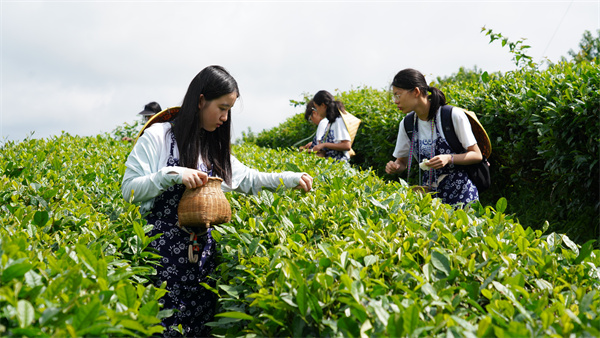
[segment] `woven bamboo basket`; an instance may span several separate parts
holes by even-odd
[[[490,158],[492,152],[492,148],[490,140],[488,135],[484,128],[478,119],[474,112],[465,110],[464,110],[467,116],[471,125],[472,130],[477,141],[477,143],[482,153],[486,158]]]
[[[351,141],[351,146],[353,145],[361,120],[356,117],[350,113],[346,111],[341,111],[340,109],[340,112],[341,116],[350,135]],[[351,148],[350,151],[350,155],[351,157],[355,155],[355,151]]]
[[[199,227],[207,229],[213,225],[225,223],[231,221],[231,207],[221,188],[222,179],[215,177],[209,177],[207,183],[195,189],[186,189],[179,203],[178,210],[178,217],[180,226],[195,227]]]

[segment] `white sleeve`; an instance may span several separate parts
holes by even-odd
[[[126,168],[121,187],[122,194],[125,200],[132,203],[142,203],[142,209],[147,210],[151,207],[153,198],[159,195],[171,186],[182,182],[183,167],[171,167],[161,166],[161,152],[164,152],[166,148],[166,140],[159,133],[164,129],[156,127],[151,131],[149,128],[138,140],[131,151],[125,164]]]
[[[316,135],[316,139],[318,143],[320,143],[323,137],[326,130],[327,129],[328,121],[326,118],[323,118],[319,123],[317,127]]]
[[[232,176],[231,185],[227,185],[224,181],[222,184],[222,190],[226,192],[233,191],[256,194],[264,188],[269,188],[273,189],[278,188],[282,182],[286,188],[293,188],[299,185],[301,176],[306,173],[289,172],[289,171],[278,173],[269,173],[261,172],[255,169],[249,168],[233,156],[231,156]]]
[[[399,125],[399,129],[395,148],[393,154],[394,158],[404,158],[408,157],[410,149],[410,141],[404,127],[404,117]]]
[[[347,128],[344,122],[342,117],[340,115],[332,125],[331,129],[332,128],[334,132],[334,143],[339,143],[343,141],[351,141],[351,138]]]
[[[472,131],[471,125],[468,118],[466,114],[463,110],[459,108],[453,107],[452,114],[452,121],[454,126],[455,132],[458,138],[464,149],[466,149],[471,146],[476,145],[477,141]]]

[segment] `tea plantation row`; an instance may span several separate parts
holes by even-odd
[[[503,74],[489,74],[481,70],[461,70],[452,76],[432,83],[445,93],[449,103],[475,112],[486,129],[492,144],[491,167],[492,187],[481,195],[483,205],[491,205],[504,196],[509,202],[509,211],[517,215],[521,223],[540,230],[547,220],[552,231],[565,233],[580,244],[600,236],[600,59],[596,58],[591,61],[556,63],[544,68],[540,66],[522,68]],[[335,93],[348,110],[362,120],[353,147],[357,154],[350,162],[365,169],[370,168],[387,180],[397,180],[397,176],[385,175],[385,164],[391,160],[402,115],[391,101],[389,88],[378,89],[361,87]],[[300,112],[277,127],[257,134],[244,134],[244,141],[266,147],[286,149],[315,132],[315,128],[307,123]],[[312,95],[307,94],[303,100],[293,102],[301,110]]]
[[[308,194],[295,190],[264,191],[257,195],[227,194],[233,210],[233,221],[216,228],[222,262],[216,272],[219,308],[212,333],[219,336],[498,336],[600,336],[600,252],[589,242],[579,246],[564,235],[525,228],[505,213],[506,199],[499,199],[493,208],[478,206],[457,211],[426,195],[413,194],[403,182],[386,182],[370,171],[360,170],[301,153],[242,145],[234,147],[235,155],[249,165],[265,171],[301,170],[315,177],[314,190]],[[148,336],[161,331],[160,318],[170,313],[161,310],[157,301],[166,291],[144,284],[148,275],[154,273],[149,264],[157,258],[145,248],[152,239],[145,235],[149,228],[136,207],[125,202],[120,195],[120,183],[130,145],[106,134],[95,137],[75,137],[65,134],[54,138],[3,143],[0,165],[0,336]]]

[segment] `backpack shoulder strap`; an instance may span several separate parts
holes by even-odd
[[[455,153],[461,153],[465,151],[456,134],[453,123],[452,118],[452,105],[444,105],[441,109],[441,117],[442,127],[446,140],[451,148]]]
[[[412,135],[414,128],[414,117],[415,112],[414,111],[407,114],[404,120],[404,128],[408,137],[409,140],[412,140]]]
[[[331,124],[333,123],[329,122],[327,126],[327,128],[325,132],[321,138],[321,140],[318,140],[322,143],[324,143],[328,136],[329,132],[331,128]]]

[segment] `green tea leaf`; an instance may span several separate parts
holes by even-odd
[[[137,296],[136,289],[132,285],[127,283],[120,286],[116,289],[116,293],[120,303],[121,303],[127,307],[130,308],[135,306],[137,300]]]
[[[318,299],[312,294],[307,292],[307,296],[309,307],[311,311],[311,315],[314,320],[318,323],[322,322],[323,316],[323,312],[322,308],[319,304]]]
[[[95,255],[86,246],[79,244],[77,244],[76,249],[78,255],[82,260],[84,263],[92,272],[96,273],[97,259]]]
[[[487,83],[491,80],[491,78],[486,70],[485,72],[483,72],[481,76],[482,82]]]
[[[73,324],[74,328],[78,331],[84,329],[88,326],[91,326],[96,320],[99,314],[101,308],[101,304],[99,300],[95,297],[90,300],[90,303],[81,304],[79,307],[73,320]]]
[[[569,237],[565,235],[562,235],[562,242],[570,249],[576,254],[579,254],[579,250],[577,246],[577,244],[572,241],[571,241]]]
[[[289,171],[298,172],[303,172],[303,170],[295,164],[290,162],[286,162],[285,165],[285,170]]]
[[[507,198],[502,197],[497,201],[496,206],[496,211],[499,213],[504,213],[506,210],[508,203],[506,199]]]
[[[25,300],[19,300],[17,304],[17,317],[19,322],[19,326],[22,328],[29,326],[35,319],[35,309],[29,301]]]
[[[308,307],[307,298],[307,294],[306,285],[304,284],[300,284],[297,290],[296,299],[296,303],[298,306],[299,311],[301,316],[304,317],[306,316]]]
[[[371,265],[376,264],[378,261],[378,256],[374,255],[369,255],[364,258],[365,266],[366,267],[370,266]]]
[[[444,272],[446,276],[450,275],[451,269],[450,262],[447,256],[444,254],[440,252],[434,250],[431,254],[431,261],[433,266],[438,270]]]
[[[15,261],[10,264],[2,273],[1,277],[3,284],[8,282],[14,279],[18,279],[22,278],[25,274],[27,272],[34,266],[29,263],[23,258]]]
[[[573,264],[579,264],[584,260],[590,256],[593,250],[593,244],[596,240],[590,240],[584,244],[579,251],[579,254],[574,261]]]
[[[233,312],[224,312],[216,314],[215,317],[220,317],[231,318],[241,320],[254,320],[254,317],[251,316],[245,313],[236,311],[231,311]]]
[[[45,226],[47,223],[49,219],[49,216],[47,211],[36,211],[33,218],[33,223],[38,226]]]
[[[411,333],[415,331],[418,327],[418,323],[420,322],[419,315],[419,311],[415,305],[410,306],[404,310],[403,317],[404,332],[409,332]]]

